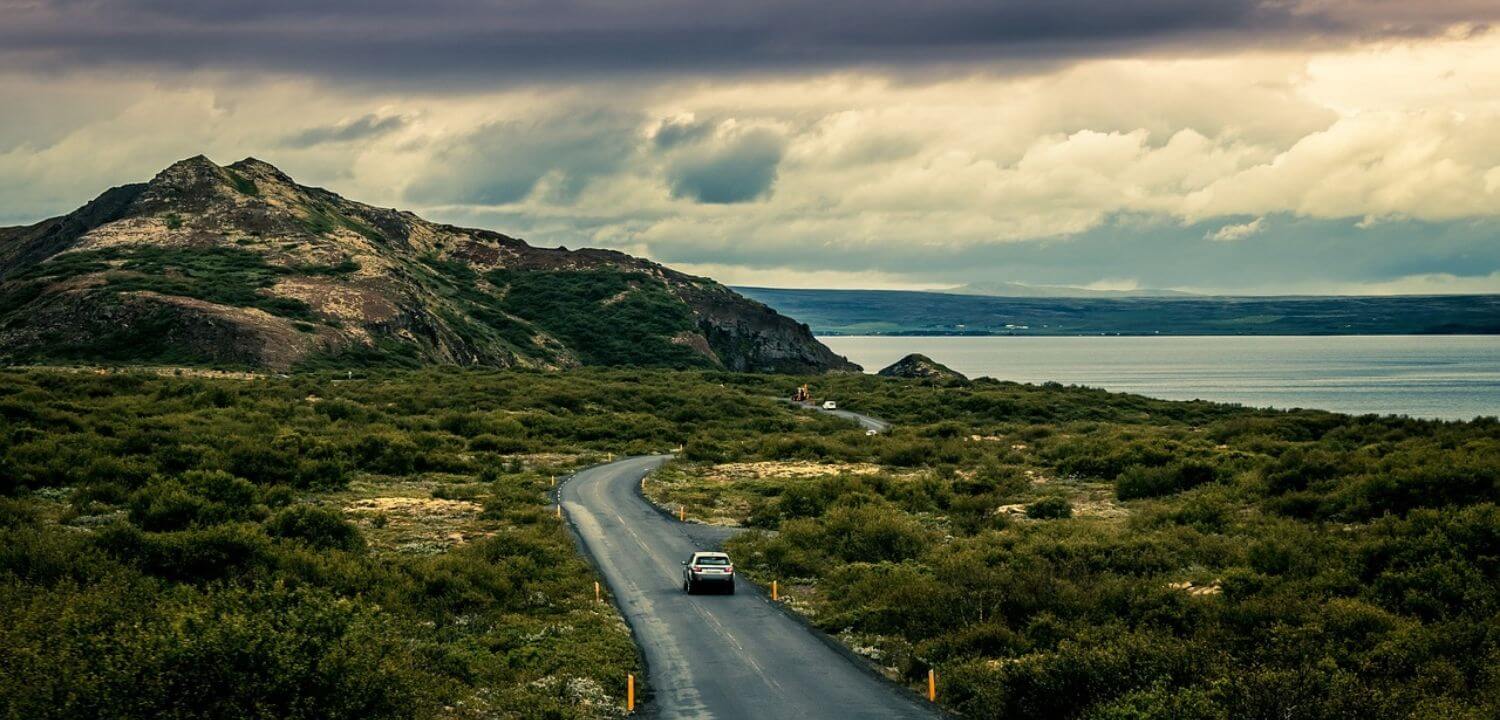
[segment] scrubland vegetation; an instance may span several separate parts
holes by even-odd
[[[683,450],[648,486],[654,500],[754,528],[730,542],[740,566],[759,580],[779,579],[793,606],[907,682],[936,667],[942,703],[974,718],[1493,718],[1500,709],[1500,427],[1496,422],[1444,423],[1306,412],[1280,413],[988,381],[940,386],[862,376],[805,378],[666,371],[588,370],[556,374],[446,370],[247,379],[0,370],[0,679],[0,717],[599,717],[615,712],[636,655],[618,615],[592,601],[593,575],[548,507],[548,477],[601,455]],[[776,401],[801,381],[845,406],[894,422],[891,434],[872,437],[839,420]]]
[[[709,437],[688,445],[685,459],[660,474],[649,491],[658,502],[685,505],[698,516],[735,515],[754,530],[729,542],[740,566],[761,581],[777,578],[794,607],[905,681],[917,684],[935,667],[944,705],[975,718],[1492,718],[1500,712],[1500,426],[1494,421],[1447,423],[1309,412],[1273,413],[1201,403],[1170,403],[1075,388],[1028,389],[987,381],[942,387],[864,378],[818,380],[819,395],[897,423],[890,437],[866,438],[857,432],[765,436],[717,446]],[[826,474],[777,473],[775,461],[750,471],[725,462],[749,459],[827,462]]]
[[[599,717],[617,713],[636,654],[627,630],[610,606],[593,603],[593,574],[548,506],[549,475],[595,459],[594,449],[652,451],[681,426],[670,407],[650,401],[668,381],[656,377],[435,372],[342,380],[342,376],[242,380],[39,371],[0,371],[0,642],[0,718],[214,718]]]

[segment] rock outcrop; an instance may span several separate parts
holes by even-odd
[[[906,356],[895,363],[877,372],[879,376],[929,380],[940,382],[967,382],[967,377],[924,355],[914,353]]]

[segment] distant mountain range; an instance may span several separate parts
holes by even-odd
[[[859,369],[813,338],[807,327],[706,278],[696,277],[614,251],[536,248],[502,233],[431,223],[411,213],[352,202],[324,189],[302,186],[268,163],[250,158],[222,167],[199,155],[171,165],[148,182],[115,187],[73,213],[25,227],[0,228],[0,362],[204,364],[284,370],[300,367],[445,364],[545,368],[585,365],[647,365],[797,372]]]
[[[1192,297],[1197,295],[1182,291],[1156,289],[1131,289],[1127,290],[1097,289],[1063,286],[1033,285],[1011,282],[979,282],[938,291],[949,294],[1028,298],[1128,298],[1151,297]]]
[[[1280,335],[1500,334],[1500,295],[1222,297],[1206,296],[1103,298],[1085,297],[997,297],[936,292],[855,290],[797,290],[741,287],[739,292],[809,324],[820,335]]]

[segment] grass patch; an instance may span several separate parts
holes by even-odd
[[[311,276],[340,277],[348,275],[358,271],[361,267],[359,263],[345,256],[340,262],[331,264],[306,264],[293,266],[288,270],[292,274]]]
[[[653,279],[641,274],[604,270],[570,271],[515,271],[493,270],[484,277],[502,292],[499,308],[536,326],[575,348],[584,364],[689,367],[708,367],[711,361],[691,348],[670,342],[676,334],[697,331],[691,310]]]
[[[384,243],[386,239],[383,233],[361,220],[348,216],[327,205],[319,203],[305,207],[306,216],[299,221],[309,233],[316,235],[327,234],[340,227],[345,228],[357,233],[373,242]]]
[[[234,170],[229,168],[223,168],[223,169],[235,190],[241,194],[254,197],[260,194],[258,187],[252,179],[248,178]]]
[[[258,308],[277,316],[307,321],[314,319],[311,309],[300,300],[270,296],[260,292],[291,271],[267,264],[260,254],[237,247],[173,248],[149,247],[109,248],[64,254],[31,269],[19,279],[56,281],[85,274],[106,272],[107,285],[102,290],[110,292],[151,291],[169,295],[194,298],[223,305]]]

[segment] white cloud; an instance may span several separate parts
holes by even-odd
[[[1463,277],[1445,273],[1417,274],[1379,282],[1355,283],[1343,283],[1330,288],[1322,288],[1318,292],[1330,294],[1375,295],[1431,295],[1454,294],[1500,294],[1500,271],[1486,275]]]
[[[1241,240],[1261,232],[1263,225],[1263,218],[1257,218],[1247,223],[1226,225],[1215,231],[1206,234],[1205,238],[1212,241],[1221,242],[1231,242]]]
[[[1140,284],[1137,279],[1129,278],[1107,278],[1094,281],[1085,285],[1084,288],[1089,290],[1110,291],[1131,291],[1140,289]]]

